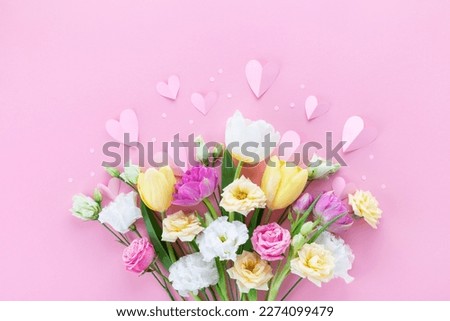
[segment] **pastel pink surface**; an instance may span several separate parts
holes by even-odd
[[[101,169],[103,144],[111,139],[103,127],[107,119],[116,119],[124,109],[133,108],[139,121],[139,138],[144,143],[156,137],[157,147],[178,132],[185,137],[191,133],[202,134],[207,140],[223,140],[226,119],[238,108],[249,118],[267,120],[281,132],[294,130],[323,143],[326,131],[332,131],[334,144],[340,140],[345,122],[352,114],[371,119],[380,131],[376,141],[344,156],[348,166],[339,174],[363,189],[370,189],[379,200],[385,213],[377,231],[359,221],[343,236],[353,249],[356,259],[351,274],[356,280],[348,286],[339,279],[319,288],[305,281],[293,294],[291,300],[413,300],[450,299],[450,258],[448,248],[450,217],[447,204],[450,173],[447,169],[449,156],[450,50],[450,3],[446,1],[382,0],[373,2],[352,0],[330,1],[289,0],[281,2],[259,0],[191,1],[48,0],[34,1],[1,0],[0,5],[0,135],[2,139],[2,212],[0,300],[139,300],[166,299],[165,293],[150,276],[140,277],[125,271],[121,258],[122,249],[99,224],[83,223],[70,215],[71,196],[78,192],[91,193],[98,182],[106,184],[109,176]],[[281,71],[269,90],[258,101],[248,87],[244,66],[253,56],[280,62]],[[326,93],[333,105],[329,112],[309,123],[306,119],[303,104],[307,96],[316,92]],[[224,93],[205,117],[190,104],[190,94],[200,89]],[[175,102],[162,98],[153,87],[169,73],[176,73],[184,82]]]
[[[136,142],[138,139],[138,121],[137,117],[135,113],[132,109],[126,109],[121,112],[119,120],[111,119],[107,120],[105,126],[106,130],[111,137],[118,142],[124,143],[125,134],[129,133],[129,142]]]

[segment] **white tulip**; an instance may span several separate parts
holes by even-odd
[[[225,138],[225,142],[233,157],[236,159],[246,163],[258,163],[269,157],[278,143],[280,138],[280,133],[276,131],[272,125],[263,120],[252,121],[249,119],[244,118],[240,111],[236,111],[232,117],[228,119],[226,127]],[[265,140],[267,140],[267,145],[264,145]],[[271,143],[269,147],[269,142]]]

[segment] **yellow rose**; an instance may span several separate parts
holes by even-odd
[[[376,199],[369,191],[365,191],[357,190],[353,195],[349,194],[348,198],[349,202],[354,212],[354,214],[360,217],[363,217],[366,222],[373,228],[376,229],[380,218],[381,218],[382,211],[379,207],[378,201]]]
[[[273,276],[271,267],[268,262],[261,259],[257,253],[244,251],[242,254],[237,256],[233,267],[227,270],[230,278],[235,279],[241,293],[248,293],[250,289],[263,290],[268,290],[268,282]]]
[[[222,198],[219,205],[229,212],[236,212],[246,216],[248,213],[256,208],[264,208],[266,204],[266,197],[264,193],[259,186],[255,184],[249,179],[243,176],[240,177],[240,178],[234,181],[223,189]]]
[[[158,170],[154,168],[150,168],[144,173],[140,173],[138,178],[137,187],[141,198],[146,205],[152,210],[160,212],[165,212],[170,207],[172,199],[172,195],[174,192],[174,185],[176,180],[172,170],[168,165]]]
[[[272,210],[275,210],[287,207],[297,199],[305,187],[308,177],[308,171],[292,164],[288,164],[284,161],[275,156],[272,156],[264,172],[261,184],[261,187],[265,194],[267,199],[267,207]]]
[[[335,265],[334,258],[331,252],[321,245],[313,243],[311,244],[305,244],[298,252],[298,257],[291,260],[290,264],[291,266],[291,272],[303,278],[306,278],[315,284],[320,287],[322,282],[327,282],[332,279]]]
[[[190,242],[204,229],[201,225],[196,215],[192,213],[188,215],[183,213],[183,211],[179,211],[175,213],[167,216],[162,222],[163,231],[162,234],[162,241],[175,242],[177,238],[184,242]]]

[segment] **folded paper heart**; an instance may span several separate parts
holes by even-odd
[[[199,94],[201,93],[196,92],[191,95],[191,102],[197,110],[201,112],[205,116],[217,101],[218,97],[218,96],[216,92],[209,92],[205,95]]]
[[[343,147],[344,154],[358,149],[367,145],[375,140],[377,136],[377,129],[373,126],[366,122],[359,116],[352,116],[345,122],[342,135],[342,139],[345,143]]]
[[[112,177],[109,181],[107,185],[100,183],[96,186],[100,191],[103,197],[107,197],[109,200],[113,200],[121,193],[126,193],[132,190],[131,189],[131,188],[124,183],[119,179],[114,177]]]
[[[343,199],[347,198],[349,193],[350,195],[356,191],[356,185],[353,183],[347,183],[343,177],[338,176],[333,179],[332,183],[332,187],[335,194],[338,198]]]
[[[245,71],[248,83],[255,96],[259,98],[269,89],[277,77],[280,69],[279,65],[273,62],[269,62],[263,65],[257,60],[250,60],[246,65]]]
[[[125,133],[129,133],[129,142],[137,142],[138,138],[138,122],[137,117],[135,113],[132,109],[126,109],[121,112],[119,121],[113,119],[107,120],[105,126],[106,130],[111,137],[118,142],[124,144]]]
[[[296,132],[292,130],[289,130],[284,133],[281,138],[278,146],[278,150],[277,154],[279,155],[279,158],[285,161],[291,161],[293,160],[293,156],[297,149],[300,145],[301,141],[300,135]]]
[[[330,105],[328,103],[324,102],[319,102],[318,98],[315,96],[311,95],[306,98],[305,103],[305,107],[306,115],[308,120],[311,120],[320,116],[326,113],[330,109]]]
[[[175,75],[171,75],[168,79],[167,83],[163,82],[162,81],[157,83],[156,88],[157,92],[162,96],[172,100],[176,100],[177,96],[180,86],[180,82],[179,77]]]

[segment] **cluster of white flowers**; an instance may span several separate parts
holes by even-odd
[[[200,289],[217,284],[219,276],[215,261],[205,262],[201,253],[195,253],[182,257],[169,268],[169,279],[173,287],[177,290],[180,295],[185,297],[189,296],[191,292],[196,295]]]
[[[220,260],[236,260],[236,252],[240,245],[244,244],[249,239],[247,226],[243,223],[238,221],[228,222],[226,217],[220,217],[211,223],[201,234],[197,236],[197,242],[199,246],[199,249],[203,256],[205,261],[212,261],[215,257],[219,257]]]

